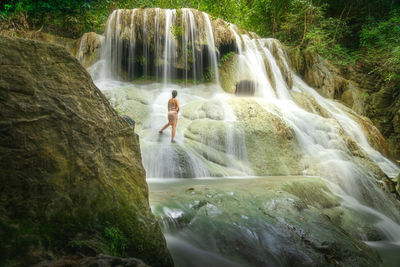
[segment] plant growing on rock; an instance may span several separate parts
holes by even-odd
[[[183,32],[183,30],[182,26],[175,24],[170,27],[170,31],[172,35],[173,35],[175,40],[179,40],[182,36]]]
[[[229,61],[229,58],[235,54],[237,53],[233,51],[229,52],[228,53],[223,55],[220,60],[218,66],[221,67],[228,59]]]

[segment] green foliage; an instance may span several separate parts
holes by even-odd
[[[175,24],[170,27],[170,31],[173,36],[174,36],[175,40],[179,40],[182,36],[183,32],[183,30],[182,26]]]
[[[400,43],[400,15],[396,12],[387,20],[382,21],[378,23],[374,21],[368,24],[364,25],[360,33],[360,46],[365,47],[382,48],[389,45],[395,45]]]
[[[214,68],[208,67],[207,67],[205,71],[204,70],[202,80],[205,82],[210,82],[214,80],[215,80],[215,73],[213,69]]]
[[[346,64],[355,60],[349,55],[348,51],[341,43],[342,38],[349,30],[344,20],[337,18],[327,16],[327,12],[329,5],[323,1],[301,0],[286,0],[282,1],[274,0],[265,0],[263,1],[254,1],[253,14],[249,21],[249,28],[254,30],[262,35],[277,38],[287,45],[318,53],[324,57],[332,60],[339,64]]]
[[[124,257],[125,255],[126,257],[126,250],[128,246],[128,243],[122,232],[121,232],[117,226],[108,226],[104,229],[104,233],[103,236],[105,244],[107,244],[111,255]]]
[[[117,112],[119,116],[122,116],[123,114],[121,110],[117,108],[114,108],[116,112]]]
[[[365,100],[364,101],[369,98],[369,94],[366,92],[364,92],[360,94],[361,99]]]
[[[230,52],[225,54],[220,58],[219,63],[219,67],[221,67],[229,58],[235,54],[237,53],[233,51]]]
[[[8,15],[13,6],[10,4],[4,4],[4,8],[3,6],[4,9],[1,14]]]
[[[83,32],[92,31],[102,31],[110,10],[114,4],[114,1],[108,0],[73,0],[69,1],[63,0],[41,0],[37,1],[33,0],[11,0],[4,4],[2,10],[3,17],[19,14],[26,14],[28,21],[34,28],[43,28],[46,32],[61,34],[67,37],[79,37]]]
[[[86,191],[84,195],[79,192],[72,192],[68,196],[68,200],[58,199],[57,204],[45,209],[38,208],[34,210],[29,210],[29,214],[36,214],[27,217],[24,208],[17,213],[7,210],[0,205],[0,231],[0,247],[0,266],[7,265],[3,259],[17,259],[22,262],[17,266],[31,266],[23,256],[35,252],[49,251],[56,256],[65,255],[84,255],[111,254],[117,256],[136,256],[151,264],[158,259],[157,255],[165,244],[158,242],[161,233],[152,219],[147,217],[147,207],[135,204],[130,200],[126,200],[122,198],[111,198],[104,196],[104,192],[88,195]]]
[[[34,29],[40,28],[48,32],[76,38],[89,31],[102,32],[107,18],[111,11],[118,8],[156,7],[177,9],[177,19],[181,16],[180,8],[194,8],[209,13],[212,18],[221,18],[240,27],[255,32],[261,36],[277,38],[286,45],[303,50],[316,52],[340,66],[352,64],[366,55],[378,52],[385,61],[378,64],[372,71],[383,75],[386,81],[391,82],[399,79],[398,70],[399,55],[397,47],[399,42],[399,17],[395,11],[400,9],[399,4],[391,0],[363,0],[357,1],[335,0],[186,0],[48,0],[3,0],[0,5],[1,14],[0,19],[0,27],[7,25],[18,30],[24,30],[30,27]],[[176,40],[182,36],[182,26],[178,23],[169,28]],[[373,61],[372,57],[367,56],[367,61]],[[213,74],[209,73],[205,76],[210,78]]]
[[[373,21],[363,26],[360,32],[360,44],[362,49],[360,53],[362,56],[365,63],[374,66],[370,73],[376,75],[383,80],[384,83],[393,85],[400,84],[400,12],[392,12],[390,16],[387,20],[383,20],[379,22]]]

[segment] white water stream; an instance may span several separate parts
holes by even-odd
[[[258,135],[250,136],[246,119],[239,119],[241,102],[260,106],[268,116],[272,116],[289,127],[295,134],[295,142],[300,148],[302,169],[300,174],[320,176],[325,180],[330,190],[342,199],[342,206],[372,217],[375,226],[392,245],[400,246],[399,205],[385,194],[379,185],[377,166],[389,177],[399,174],[399,168],[371,146],[360,123],[363,119],[343,105],[321,96],[291,71],[284,50],[276,39],[255,39],[245,34],[238,34],[234,25],[229,27],[235,37],[238,55],[237,74],[238,80],[248,79],[256,84],[255,97],[238,99],[235,95],[224,93],[220,85],[217,50],[214,41],[214,32],[208,15],[204,13],[196,14],[192,9],[183,9],[179,14],[182,25],[177,25],[177,10],[154,9],[154,13],[144,10],[142,28],[138,29],[135,20],[140,10],[117,10],[112,13],[107,23],[101,58],[89,70],[97,86],[106,93],[113,105],[119,107],[126,113],[132,112],[140,139],[143,162],[148,178],[173,178],[231,176],[248,177],[267,174],[255,168],[246,145],[246,138],[254,138]],[[178,90],[178,98],[181,104],[181,111],[175,144],[170,144],[168,131],[159,136],[158,131],[167,121],[166,104],[173,89]],[[145,66],[140,71],[142,76],[154,76],[160,83],[142,83],[120,82],[121,77],[135,78],[136,68],[138,34],[141,36],[142,54]],[[190,85],[190,80],[200,81],[205,68],[204,53],[208,56],[209,67],[216,79],[210,83]],[[184,65],[184,84],[172,82],[177,78],[177,65]],[[181,27],[182,33],[181,44],[174,35],[174,27]],[[218,262],[226,260],[203,250],[202,255],[212,257]],[[279,150],[270,155],[271,161],[281,157]],[[177,237],[170,236],[169,242],[178,242]],[[150,56],[150,46],[155,46],[154,55]],[[291,87],[286,80],[290,78],[294,81]],[[285,175],[295,174],[287,168]],[[128,41],[122,41],[124,35],[129,35]],[[269,135],[269,138],[276,138],[280,143],[280,138]],[[146,21],[155,21],[147,26]],[[162,69],[162,80],[158,79]],[[255,120],[260,114],[254,113]],[[156,62],[150,64],[151,57]],[[177,54],[180,48],[182,57]],[[372,247],[376,243],[368,242]],[[193,254],[198,249],[193,247]],[[157,65],[161,59],[162,66]]]

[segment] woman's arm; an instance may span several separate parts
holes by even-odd
[[[177,99],[174,101],[176,101],[177,111],[178,114],[180,110],[180,108],[179,103]]]

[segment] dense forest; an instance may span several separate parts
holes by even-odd
[[[117,8],[158,7],[165,8],[177,8],[188,7],[198,9],[254,32],[263,37],[273,37],[278,39],[293,50],[300,51],[312,51],[318,53],[346,72],[351,67],[355,66],[375,82],[377,89],[382,87],[397,88],[400,82],[400,5],[398,0],[362,0],[350,1],[340,0],[336,1],[330,0],[223,0],[216,1],[206,0],[195,0],[191,1],[175,0],[75,0],[71,1],[57,0],[53,1],[47,0],[40,1],[26,0],[7,0],[1,2],[0,30],[15,30],[19,31],[38,30],[68,37],[78,38],[85,32],[93,31],[101,33],[110,12]]]
[[[400,55],[400,10],[399,1],[393,0],[358,0],[354,1],[336,0],[222,0],[217,1],[205,0],[194,0],[190,1],[174,0],[76,0],[69,1],[59,0],[52,1],[48,0],[39,1],[26,0],[7,0],[0,3],[1,16],[1,29],[14,29],[23,30],[34,29],[74,38],[78,38],[85,32],[92,31],[101,32],[109,14],[113,9],[120,8],[152,7],[171,8],[188,7],[198,9],[252,31],[263,37],[275,37],[292,48],[307,51],[315,51],[339,66],[352,65],[358,62],[366,66],[368,73],[374,75],[381,85],[390,86],[397,85],[400,81],[399,69]]]

